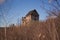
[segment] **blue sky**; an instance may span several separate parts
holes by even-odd
[[[40,16],[39,17],[40,20],[45,20],[47,15],[49,15],[44,11],[46,10],[44,10],[39,6],[43,5],[41,1],[39,0],[12,0],[14,1],[9,1],[6,3],[0,5],[1,8],[2,6],[3,10],[7,24],[17,24],[19,18],[20,21],[21,19],[21,18],[25,16],[28,12],[34,9],[36,9]],[[5,24],[5,23],[2,16],[0,16],[0,20],[1,18],[0,22],[0,26],[6,25]],[[47,0],[45,2],[48,4],[44,6],[47,6],[45,7],[49,9],[48,5],[49,7],[48,2]],[[0,15],[2,15],[1,10],[0,11]],[[6,9],[5,10],[5,8],[6,8]]]

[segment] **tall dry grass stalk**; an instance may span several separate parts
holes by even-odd
[[[59,38],[60,38],[59,34],[60,36],[59,32],[60,32],[58,28],[58,25],[56,24],[57,22],[57,20],[53,19],[48,19],[47,21],[41,22],[35,21],[37,22],[32,22],[28,25],[23,25],[25,26],[21,25],[18,27],[14,26],[10,27],[7,27],[7,35],[6,36],[7,40],[60,40]],[[0,28],[0,40],[4,40],[4,28]]]

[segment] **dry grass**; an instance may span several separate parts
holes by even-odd
[[[6,38],[8,40],[60,40],[59,37],[60,39],[60,27],[59,23],[60,21],[53,19],[48,19],[47,21],[43,22],[32,22],[28,25],[22,26],[24,25],[22,25],[18,27],[7,27],[7,30],[6,33],[7,31],[6,35],[7,33]],[[5,38],[4,33],[4,31],[5,33],[4,28],[0,28],[0,40],[4,40]]]

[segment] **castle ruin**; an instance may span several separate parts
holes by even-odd
[[[22,17],[22,24],[27,24],[31,22],[32,21],[39,21],[39,16],[38,12],[34,9],[34,10],[29,11],[27,15],[24,17]]]

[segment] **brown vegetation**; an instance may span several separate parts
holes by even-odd
[[[60,36],[60,27],[59,23],[60,21],[59,21],[56,19],[57,20],[53,19],[47,19],[47,21],[41,22],[32,22],[28,25],[23,25],[25,26],[21,25],[18,27],[15,26],[7,27],[6,31],[7,29],[6,34],[6,39],[9,40],[60,40],[59,38],[60,38],[59,34]],[[5,32],[4,28],[0,28],[0,40],[4,40],[5,38],[5,34],[4,36]]]

